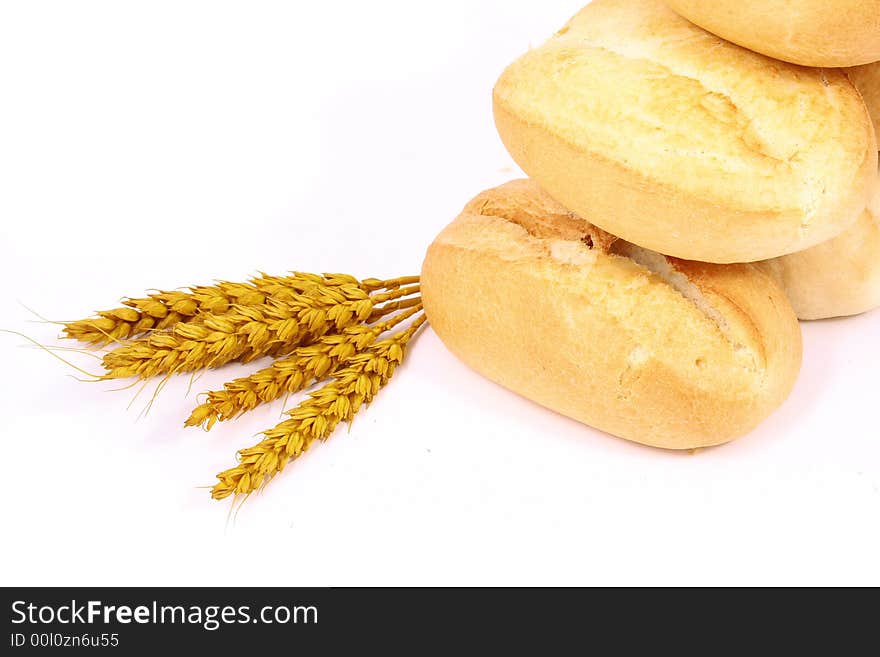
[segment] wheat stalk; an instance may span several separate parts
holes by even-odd
[[[341,331],[348,327],[376,318],[389,310],[377,306],[382,303],[399,299],[402,305],[404,298],[419,292],[419,285],[411,285],[372,295],[362,290],[349,289],[346,294],[337,287],[316,285],[304,294],[295,294],[288,301],[269,297],[264,304],[256,306],[235,305],[222,315],[206,313],[199,316],[198,321],[187,323],[182,322],[165,331],[154,332],[130,342],[104,355],[102,362],[107,373],[104,378],[119,378],[136,377],[144,379],[161,374],[170,374],[221,366],[236,359],[246,362],[263,355],[284,355],[299,346],[310,343],[332,331]]]
[[[287,413],[290,418],[264,433],[265,438],[259,443],[239,452],[239,464],[217,475],[218,481],[212,489],[212,498],[222,499],[234,494],[247,494],[256,490],[282,470],[292,460],[296,459],[317,440],[326,440],[341,421],[350,422],[361,407],[369,403],[392,376],[397,365],[402,362],[408,342],[425,321],[425,316],[421,313],[406,330],[375,343],[365,351],[352,356],[343,368],[333,374],[331,382],[311,394],[309,398]]]
[[[320,275],[301,272],[293,272],[284,276],[271,276],[264,273],[246,283],[237,283],[222,281],[210,286],[194,286],[185,290],[159,291],[140,298],[127,298],[122,301],[124,307],[97,312],[95,317],[66,323],[63,331],[65,337],[99,346],[131,338],[151,330],[164,330],[182,322],[191,322],[201,314],[221,315],[230,311],[233,306],[253,306],[265,304],[267,299],[288,300],[298,294],[309,294],[320,288],[334,287],[345,293],[354,292],[367,293],[382,289],[391,289],[418,282],[417,276],[383,280],[372,278],[361,281],[347,274],[326,274]]]
[[[369,347],[384,333],[421,311],[421,305],[417,304],[375,325],[359,325],[346,328],[341,332],[324,335],[314,343],[297,348],[287,357],[277,360],[271,365],[248,376],[239,378],[225,384],[223,390],[208,392],[206,401],[196,407],[186,421],[185,426],[205,425],[208,430],[217,422],[232,419],[263,404],[303,390],[315,382],[322,380],[348,362],[353,356]]]

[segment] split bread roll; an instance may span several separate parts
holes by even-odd
[[[529,180],[517,180],[478,195],[429,247],[421,272],[421,290],[425,311],[434,330],[450,351],[483,376],[550,409],[617,436],[648,445],[680,450],[723,443],[748,432],[780,405],[793,386],[801,361],[801,337],[798,322],[785,296],[772,279],[750,264],[722,266],[667,258],[614,237],[566,210]]]
[[[873,122],[876,135],[880,138],[880,61],[872,64],[847,69],[848,75],[863,97]]]
[[[798,317],[805,320],[819,319],[859,314],[880,307],[880,191],[874,202],[864,211],[856,224],[834,239],[804,251],[759,263],[762,269],[773,277],[783,288]]]
[[[832,67],[847,67],[880,60],[880,0],[667,0],[668,4],[681,15],[703,28],[736,44],[781,60],[807,66]]]
[[[607,231],[646,248],[682,258],[720,263],[762,260],[799,251],[832,238],[854,223],[868,201],[868,187],[877,167],[877,145],[863,98],[842,71],[805,68],[773,60],[719,39],[675,14],[659,0],[594,0],[546,43],[522,56],[503,72],[493,93],[496,124],[504,144],[521,168],[559,202]]]

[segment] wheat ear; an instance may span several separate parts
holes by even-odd
[[[353,299],[331,286],[317,286],[302,294],[296,294],[289,300],[270,299],[260,306],[234,306],[222,315],[202,314],[196,322],[177,324],[170,329],[136,339],[104,355],[102,361],[107,373],[104,378],[149,377],[217,367],[235,360],[247,362],[263,355],[285,355],[297,347],[310,343],[332,331],[340,331],[376,317],[384,311],[377,305],[419,293],[419,285],[411,285],[372,295],[361,290],[357,295],[350,289],[351,295],[363,297]]]
[[[383,280],[372,278],[361,281],[347,274],[315,274],[299,272],[283,276],[273,276],[263,273],[246,283],[220,282],[213,285],[191,287],[186,290],[158,291],[145,297],[123,299],[123,307],[97,312],[95,317],[66,323],[63,330],[65,337],[100,346],[135,337],[148,331],[167,329],[181,322],[190,322],[203,313],[218,315],[228,312],[234,305],[251,306],[264,304],[268,298],[287,301],[297,294],[306,294],[318,288],[335,287],[346,293],[351,290],[367,293],[382,289],[390,289],[418,282],[418,276]]]
[[[310,395],[308,399],[287,413],[290,418],[264,433],[265,438],[259,443],[239,452],[239,465],[217,474],[218,480],[212,490],[212,498],[222,499],[234,494],[247,494],[259,488],[282,470],[292,460],[296,459],[317,440],[326,440],[341,422],[350,422],[361,407],[369,403],[392,376],[397,365],[402,362],[408,342],[425,321],[425,316],[421,313],[407,329],[375,343],[365,351],[353,356],[344,367],[333,374],[331,382]]]
[[[271,365],[248,376],[239,378],[225,384],[223,390],[208,392],[206,401],[196,407],[186,421],[185,426],[205,425],[208,430],[218,421],[230,420],[260,405],[303,390],[312,384],[325,378],[375,342],[381,335],[421,311],[421,305],[417,304],[377,324],[348,327],[341,332],[324,335],[313,344],[296,348],[290,356],[277,360]]]

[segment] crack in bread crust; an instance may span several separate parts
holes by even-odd
[[[735,351],[748,350],[746,346],[735,339],[729,322],[720,311],[707,300],[702,290],[668,257],[648,249],[644,249],[619,238],[593,225],[574,213],[536,205],[526,206],[519,204],[499,203],[500,199],[486,197],[476,210],[479,215],[503,220],[521,227],[531,239],[547,243],[549,256],[559,262],[576,266],[589,265],[594,261],[583,252],[595,250],[608,256],[625,258],[650,275],[655,276],[695,307],[716,326]],[[750,358],[751,369],[758,370],[756,359]]]

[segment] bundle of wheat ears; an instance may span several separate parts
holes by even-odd
[[[318,440],[326,440],[340,422],[349,422],[362,406],[369,404],[402,362],[408,343],[424,324],[418,276],[360,280],[345,274],[294,273],[279,277],[262,274],[246,283],[221,282],[184,291],[156,292],[142,298],[124,298],[122,307],[97,313],[95,317],[64,324],[64,336],[84,342],[95,348],[112,348],[100,358],[106,372],[99,379],[162,377],[159,386],[171,375],[215,368],[234,361],[246,363],[263,356],[276,358],[271,365],[225,384],[224,389],[206,393],[205,401],[194,409],[184,425],[210,428],[218,421],[230,420],[261,405],[325,382],[296,407],[285,412],[289,418],[263,433],[263,441],[238,452],[238,465],[218,474],[211,495],[216,499],[255,492]]]

